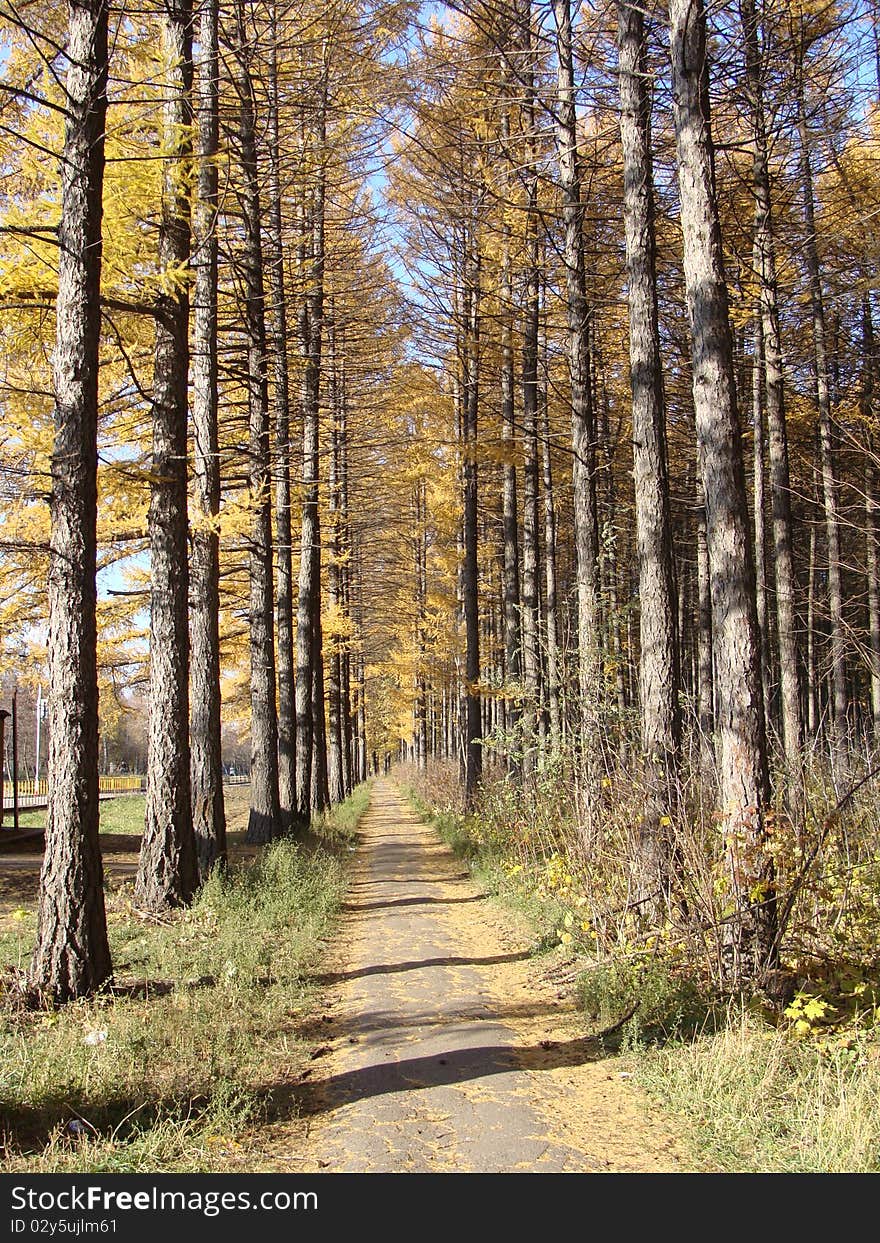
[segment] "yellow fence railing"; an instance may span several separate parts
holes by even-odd
[[[101,794],[132,793],[140,792],[144,787],[145,778],[140,775],[99,776],[99,790]],[[20,779],[18,783],[19,799],[45,799],[48,794],[48,780],[43,778],[38,781],[31,779]],[[5,806],[11,806],[13,798],[13,784],[8,778],[3,784],[3,797]]]

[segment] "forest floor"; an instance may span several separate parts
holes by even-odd
[[[262,1153],[275,1150],[274,1169],[374,1172],[678,1171],[692,1168],[669,1125],[653,1111],[615,1059],[604,1054],[600,1041],[584,1035],[584,1022],[551,957],[531,954],[529,930],[480,891],[446,845],[404,805],[390,782],[378,781],[360,829],[361,845],[351,866],[348,893],[326,971],[316,979],[321,1008],[312,1021],[312,1066],[301,1075],[300,1119],[280,1120],[259,1140]]]

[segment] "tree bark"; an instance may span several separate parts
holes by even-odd
[[[303,240],[309,269],[308,288],[303,290],[300,312],[300,346],[303,362],[302,396],[303,434],[302,532],[297,615],[296,736],[297,790],[297,816],[303,825],[309,824],[312,807],[314,735],[319,725],[312,714],[316,672],[313,632],[316,616],[320,618],[320,568],[321,540],[318,501],[319,462],[319,399],[324,307],[324,222],[325,174],[322,162],[325,156],[326,97],[321,102],[313,144],[319,163],[315,176],[314,198],[310,206],[309,237]]]
[[[542,464],[544,499],[544,538],[545,560],[547,697],[549,712],[549,735],[551,751],[557,754],[562,740],[561,675],[559,660],[559,637],[556,546],[557,526],[552,463],[548,404],[546,400],[542,404]]]
[[[65,83],[66,120],[61,166],[61,216],[59,228],[59,274],[53,378],[55,396],[49,573],[49,708],[48,801],[45,850],[40,881],[36,941],[29,973],[30,985],[60,1003],[93,993],[111,976],[112,966],[107,934],[99,834],[98,762],[98,691],[96,661],[96,584],[97,429],[104,141],[106,117],[108,16],[105,0],[72,0],[69,6],[68,67]]]
[[[807,728],[811,742],[817,739],[820,719],[820,695],[817,672],[816,634],[815,615],[816,583],[817,534],[815,525],[811,523],[808,562],[807,611],[807,647],[806,662],[807,684]]]
[[[516,441],[514,431],[514,367],[511,337],[511,319],[513,304],[510,246],[510,225],[505,223],[502,269],[501,372],[501,404],[503,445],[502,508],[503,555],[502,585],[506,696],[505,703],[506,726],[516,751],[519,745],[517,734],[521,713],[521,689],[522,665],[521,654],[519,529],[517,487]],[[516,773],[520,766],[518,759],[508,755],[508,769]],[[505,113],[503,121],[505,133],[509,134],[509,114]]]
[[[707,773],[714,767],[714,748],[713,744],[715,713],[714,682],[712,648],[712,607],[707,537],[706,509],[702,484],[698,481],[696,536],[697,584],[697,653],[698,717],[700,736],[701,765]]]
[[[240,10],[233,61],[236,80],[242,184],[240,199],[244,230],[242,262],[245,297],[245,327],[247,346],[248,444],[249,463],[248,476],[251,521],[249,563],[249,612],[251,735],[251,801],[246,841],[266,844],[282,831],[279,793],[272,548],[270,448],[264,277],[261,230],[262,217],[257,158],[256,122],[251,65],[252,43]]]
[[[463,309],[464,364],[463,413],[464,558],[462,564],[462,590],[466,643],[465,699],[465,795],[467,804],[472,806],[482,774],[482,742],[480,694],[479,592],[478,587],[478,483],[477,442],[479,393],[480,259],[465,252],[465,282]],[[467,245],[476,245],[476,239],[469,239]]]
[[[754,249],[759,287],[760,337],[763,349],[774,551],[777,634],[780,680],[780,710],[786,773],[785,801],[790,815],[797,821],[801,820],[803,799],[803,722],[800,669],[795,608],[796,591],[787,434],[773,218],[763,94],[762,57],[754,0],[741,0],[740,8],[746,48],[747,75],[753,122],[753,191],[755,202],[755,226]]]
[[[719,742],[719,820],[723,832],[729,888],[736,915],[722,929],[722,969],[728,985],[758,978],[776,957],[775,878],[772,857],[766,850],[765,813],[769,798],[753,557],[749,535],[745,477],[737,414],[732,345],[714,175],[714,156],[710,124],[705,12],[701,0],[669,0],[674,116],[683,241],[686,297],[692,342],[693,388],[699,467],[706,499],[708,556],[711,579],[713,638],[716,681],[716,724]]]
[[[150,655],[150,707],[145,824],[135,885],[136,902],[147,911],[189,903],[198,887],[198,869],[191,803],[189,727],[188,534],[187,499],[187,391],[189,360],[189,296],[182,274],[190,259],[190,205],[187,176],[192,156],[192,11],[189,0],[166,0],[163,28],[168,80],[164,91],[162,144],[165,157],[158,259],[164,280],[156,304],[156,331],[152,413],[153,452],[149,522],[151,565]]]
[[[539,470],[537,437],[539,290],[537,218],[537,183],[530,171],[528,222],[528,266],[525,276],[525,318],[522,349],[522,427],[524,466],[523,479],[522,604],[521,608],[524,703],[523,769],[526,774],[533,772],[537,762],[538,723],[542,708],[541,698],[540,601],[538,551],[539,525]],[[535,155],[530,144],[531,159]]]
[[[875,749],[880,748],[880,555],[878,551],[878,524],[877,469],[873,438],[869,432],[865,464],[865,514],[866,574],[868,605],[868,628],[870,659],[871,705],[872,732]],[[862,307],[862,333],[863,375],[861,400],[863,421],[870,427],[873,421],[875,398],[875,352],[873,326],[869,296],[864,295]]]
[[[846,656],[841,576],[839,491],[836,474],[827,342],[827,329],[817,239],[810,139],[806,119],[803,78],[803,55],[796,68],[798,119],[800,142],[801,184],[805,225],[803,254],[809,279],[813,337],[814,386],[819,418],[820,465],[828,560],[828,600],[831,629],[831,673],[832,695],[831,728],[831,755],[834,778],[838,785],[845,780],[848,767]]]
[[[280,143],[277,8],[271,5],[268,90],[269,211],[267,220],[268,258],[271,307],[270,324],[274,377],[275,437],[275,521],[276,555],[275,601],[277,676],[278,764],[279,800],[282,829],[291,830],[296,796],[295,761],[295,669],[294,664],[291,499],[291,459],[287,300],[285,285]]]
[[[599,786],[600,751],[599,702],[602,679],[600,640],[600,608],[598,574],[598,532],[595,487],[595,429],[589,361],[589,315],[583,245],[583,210],[577,155],[577,126],[570,0],[553,0],[558,64],[556,137],[562,198],[564,231],[563,259],[565,268],[572,412],[573,496],[578,636],[578,681],[580,708],[580,746],[582,777],[582,832],[589,838]]]
[[[332,419],[329,478],[330,551],[327,572],[329,606],[338,617],[344,605],[342,576],[343,546],[342,482],[341,473],[341,442],[344,432],[343,392],[338,373],[340,364],[337,357],[335,321],[331,310],[328,323],[329,373],[329,396]],[[328,764],[329,796],[331,804],[342,802],[345,796],[344,749],[343,735],[341,638],[336,635],[329,654],[328,697]]]
[[[353,720],[351,683],[352,669],[353,629],[352,604],[353,548],[349,507],[347,374],[343,339],[341,378],[341,421],[339,429],[340,513],[340,527],[342,542],[340,554],[345,556],[341,577],[342,602],[349,633],[341,653],[341,705],[345,794],[350,795],[358,779],[355,774],[353,740]]]
[[[200,9],[199,50],[196,77],[196,103],[198,134],[198,191],[193,218],[194,314],[192,367],[193,375],[192,413],[194,494],[199,520],[193,524],[190,587],[191,776],[193,820],[200,880],[204,881],[216,864],[226,862],[226,829],[222,774],[219,618],[219,546],[220,472],[218,439],[217,306],[218,250],[217,239],[219,102],[218,0],[205,0]]]
[[[641,740],[645,775],[646,803],[639,829],[639,867],[638,898],[647,917],[658,915],[669,888],[673,846],[668,829],[677,813],[681,734],[681,718],[678,694],[680,668],[677,600],[669,494],[664,395],[657,297],[655,219],[644,18],[641,10],[631,3],[618,5],[620,121],[624,169],[624,220],[626,232],[632,401],[632,425],[640,611],[640,663]]]
[[[771,719],[771,692],[770,647],[768,623],[765,511],[765,485],[764,408],[763,385],[764,357],[764,337],[760,304],[758,300],[752,324],[752,376],[753,477],[754,539],[756,579],[756,599],[761,661],[762,688],[765,716],[769,730]],[[757,265],[757,246],[753,253]]]

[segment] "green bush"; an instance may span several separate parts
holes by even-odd
[[[692,1035],[712,1025],[713,1004],[692,977],[672,969],[659,959],[652,959],[637,962],[623,960],[599,962],[581,974],[577,983],[578,1000],[587,1017],[600,1028],[616,1027],[629,1014],[621,1029],[624,1043],[630,1046]]]

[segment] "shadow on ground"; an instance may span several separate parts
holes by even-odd
[[[474,895],[469,897],[452,898],[418,897],[404,898],[381,902],[357,904],[346,903],[341,906],[341,911],[350,913],[356,911],[366,912],[403,907],[429,905],[452,905],[487,901],[485,895]]]
[[[375,975],[395,974],[435,967],[465,967],[488,966],[523,961],[531,957],[531,951],[526,950],[515,954],[498,955],[483,957],[463,957],[449,956],[391,963],[377,964],[349,971],[326,973],[311,977],[313,983],[322,986],[327,986]]]
[[[547,1071],[562,1068],[570,1068],[601,1060],[607,1055],[602,1043],[597,1037],[586,1037],[558,1043],[549,1041],[529,1046],[509,1046],[491,1045],[454,1049],[444,1053],[392,1062],[380,1062],[333,1076],[319,1082],[302,1084],[292,1088],[278,1084],[272,1093],[272,1112],[279,1116],[283,1111],[298,1110],[313,1116],[351,1103],[395,1093],[455,1085],[515,1071]]]

